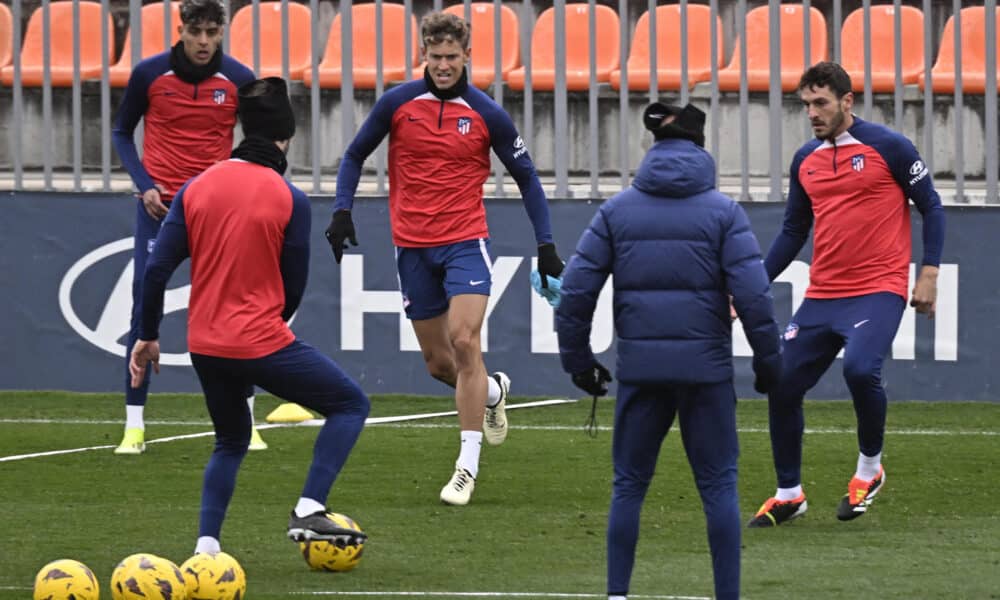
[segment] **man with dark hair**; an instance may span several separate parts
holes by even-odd
[[[456,16],[438,12],[423,17],[421,30],[426,67],[423,78],[388,90],[377,102],[344,155],[339,170],[332,221],[326,233],[337,263],[341,261],[346,241],[357,244],[351,212],[363,162],[389,134],[390,219],[404,309],[413,326],[430,375],[454,388],[461,433],[461,450],[450,481],[441,489],[440,500],[451,505],[467,505],[476,482],[482,438],[494,445],[502,443],[508,434],[505,406],[511,380],[499,371],[488,377],[482,357],[480,336],[491,286],[490,244],[482,188],[490,172],[491,147],[517,182],[537,240],[538,270],[544,276],[558,277],[563,266],[552,241],[547,201],[530,157],[508,114],[483,92],[468,84],[469,25]]]
[[[215,163],[228,157],[232,149],[237,106],[236,89],[255,78],[250,70],[221,51],[221,45],[226,18],[220,0],[183,0],[180,7],[179,42],[169,51],[152,56],[138,63],[130,76],[116,119],[112,135],[115,149],[138,191],[134,240],[133,301],[130,328],[126,342],[126,425],[122,443],[115,449],[115,454],[140,454],[145,450],[144,409],[148,394],[148,380],[138,387],[131,387],[127,364],[136,338],[143,271],[162,220],[167,213],[171,199],[185,182]],[[134,132],[141,119],[144,123],[143,152],[140,160],[134,140]],[[266,445],[254,428],[252,449],[264,449]],[[253,392],[252,388],[248,392],[249,409],[252,414]]]
[[[922,216],[923,258],[909,303],[920,313],[934,316],[937,277],[945,230],[944,212],[929,171],[910,140],[884,126],[864,121],[851,113],[853,98],[850,78],[839,64],[823,61],[805,71],[797,88],[816,137],[794,155],[790,170],[790,185],[783,227],[769,251],[764,265],[772,282],[795,258],[815,225],[810,284],[783,336],[783,378],[769,393],[770,434],[778,483],[776,495],[766,500],[748,526],[769,528],[803,515],[808,507],[801,481],[802,440],[804,429],[803,398],[844,349],[843,375],[852,396],[857,422],[859,453],[855,470],[837,510],[838,520],[850,520],[863,515],[886,480],[881,462],[887,405],[881,372],[906,306],[911,251],[910,198]]]
[[[611,375],[595,358],[589,343],[596,301],[608,277],[613,274],[618,386],[612,447],[614,475],[607,534],[608,599],[624,600],[628,592],[639,531],[639,516],[664,439],[678,416],[684,447],[704,506],[717,599],[739,598],[741,525],[737,491],[737,462],[736,399],[733,380],[730,296],[754,352],[755,386],[761,393],[771,389],[780,376],[780,347],[768,280],[760,259],[760,249],[744,211],[736,202],[715,190],[715,163],[703,147],[705,114],[694,106],[677,107],[654,103],[644,112],[644,123],[657,139],[639,166],[632,186],[601,205],[565,268],[555,321],[562,364],[576,385],[594,397],[606,394]]]
[[[189,349],[216,432],[216,446],[205,470],[198,540],[195,553],[219,553],[221,526],[236,483],[237,473],[251,438],[252,420],[245,404],[245,389],[254,385],[319,412],[326,420],[317,437],[312,462],[301,496],[291,515],[287,534],[295,540],[336,539],[340,536],[364,536],[359,532],[343,530],[326,516],[326,497],[360,434],[369,410],[369,400],[359,386],[328,357],[296,338],[286,323],[299,305],[307,281],[311,211],[307,195],[281,177],[287,167],[285,154],[296,127],[284,80],[276,77],[252,82],[239,88],[239,116],[246,137],[227,161],[219,162],[176,192],[143,278],[139,337],[130,360],[132,386],[142,386],[149,362],[158,371],[159,350],[158,335],[165,287],[170,276],[185,258],[191,257],[192,286],[189,313]]]

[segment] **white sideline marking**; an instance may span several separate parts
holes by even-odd
[[[943,430],[886,430],[885,435],[918,436],[1000,436],[1000,431],[980,430],[955,431]],[[560,431],[583,431],[584,425],[528,425],[518,426],[513,429],[517,430]],[[450,424],[426,423],[402,424],[392,423],[385,423],[383,426],[395,428],[420,428],[433,429],[454,427]],[[855,435],[856,429],[820,428],[806,428],[804,434],[835,434],[840,435],[848,434]],[[750,427],[741,427],[736,430],[740,433],[769,433],[768,428]],[[614,431],[612,426],[599,425],[596,430],[603,431]],[[675,425],[670,431],[679,430],[679,427]]]
[[[457,410],[382,417],[371,417],[366,420],[366,425],[378,425],[402,428],[454,428],[452,423],[423,423],[403,424],[403,422],[457,415]],[[1000,436],[1000,431],[982,430],[891,430],[885,431],[888,436]],[[0,419],[0,424],[121,424],[121,420],[41,419]],[[98,450],[113,449],[116,445],[101,445],[88,447],[48,451],[28,454],[0,457],[0,463],[42,457]],[[526,425],[515,428],[521,430],[552,431],[580,431],[585,427],[581,425]],[[257,426],[258,430],[277,428],[321,426],[325,421],[321,419],[312,419],[298,423],[287,424],[283,423],[273,424],[263,423]],[[551,399],[539,401],[508,405],[507,409],[516,409],[578,402],[573,399]],[[215,430],[148,440],[146,444],[153,444],[212,436]],[[856,434],[856,429],[834,428],[806,428],[804,434],[832,434],[837,435]],[[177,425],[202,426],[207,424],[201,421],[146,421],[150,425]],[[739,433],[769,433],[768,428],[754,427],[737,428]],[[613,431],[611,426],[598,426],[597,431]]]
[[[389,596],[398,597],[455,598],[465,598],[469,597],[478,598],[606,598],[606,594],[582,593],[512,592],[442,592],[420,591],[377,592],[357,591],[325,591],[287,592],[292,595],[364,597],[372,596],[383,597]],[[629,594],[630,598],[641,599],[674,600],[711,600],[711,597],[693,596]]]
[[[0,457],[0,463],[42,457],[84,452],[96,450],[114,449],[116,445],[100,445],[87,447],[49,451]],[[366,425],[374,425],[404,421],[456,415],[457,411],[453,411],[370,418],[366,419]],[[507,410],[514,409],[572,403],[577,401],[570,399],[549,399],[551,400],[538,401],[508,405]],[[214,430],[203,432],[193,433],[148,440],[146,444],[162,443],[180,440],[211,436],[215,435]],[[257,426],[257,430],[303,426],[321,426],[325,421],[321,419],[312,419],[301,423],[285,424],[261,424]],[[52,420],[33,420],[30,422],[55,423],[66,423],[66,421]],[[0,423],[23,423],[28,422],[10,419],[0,420]],[[98,423],[95,421],[89,421],[85,423]],[[114,421],[119,425],[122,421]]]
[[[444,592],[422,591],[353,591],[288,591],[289,595],[312,596],[373,597],[412,597],[435,598],[583,598],[605,598],[607,594],[579,593],[538,592]],[[655,600],[711,600],[711,597],[694,596],[630,594],[629,598]],[[23,586],[0,586],[0,590],[11,590],[15,591],[30,590],[34,588]]]

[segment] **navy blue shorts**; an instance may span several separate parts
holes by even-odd
[[[492,263],[489,250],[489,239],[483,238],[442,246],[422,248],[396,247],[397,268],[404,309],[407,317],[412,320],[423,320],[433,318],[447,312],[451,296],[462,294],[490,295]]]

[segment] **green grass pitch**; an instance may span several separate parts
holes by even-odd
[[[300,492],[317,428],[293,427],[263,430],[271,449],[247,455],[223,531],[222,548],[238,558],[247,572],[249,600],[316,597],[400,599],[400,591],[426,598],[501,597],[521,598],[600,597],[605,590],[605,530],[610,491],[611,400],[601,400],[597,419],[602,428],[594,440],[583,431],[590,402],[510,411],[511,433],[503,447],[484,447],[476,494],[467,508],[441,505],[437,493],[450,475],[459,442],[455,417],[368,426],[329,498],[329,508],[355,518],[370,536],[361,565],[349,574],[311,572],[285,533],[288,513]],[[835,520],[835,508],[854,469],[857,454],[853,411],[849,402],[808,402],[803,482],[811,505],[805,518],[773,530],[743,530],[743,595],[749,598],[1000,598],[1000,404],[891,403],[884,459],[888,481],[867,515],[846,524]],[[196,538],[202,471],[213,444],[210,435],[150,445],[142,457],[118,457],[109,448],[15,460],[11,456],[118,443],[123,412],[119,395],[2,392],[0,402],[0,600],[29,598],[35,572],[48,561],[72,557],[92,567],[102,586],[102,598],[112,598],[107,584],[117,561],[134,552],[154,552],[179,564],[191,554]],[[665,443],[644,511],[632,592],[635,597],[710,597],[712,582],[702,509],[677,435],[673,432]],[[739,491],[743,519],[748,519],[774,488],[765,402],[741,401],[738,406],[741,450]],[[157,394],[147,405],[147,440],[210,431],[201,396]],[[451,410],[449,398],[374,396],[372,417]],[[258,421],[278,403],[263,395],[257,401]],[[513,404],[538,398],[511,398]]]

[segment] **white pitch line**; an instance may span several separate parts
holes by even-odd
[[[366,420],[366,425],[380,425],[393,428],[424,428],[429,429],[450,428],[454,425],[447,423],[418,423],[408,424],[403,422],[419,419],[426,419],[455,415],[456,411],[382,417],[372,417]],[[889,429],[885,435],[916,436],[983,436],[987,437],[1000,436],[1000,431],[987,430]],[[74,425],[120,425],[122,420],[68,419],[0,419],[0,424],[51,424]],[[520,425],[515,428],[521,430],[550,431],[576,431],[582,429],[583,425]],[[206,421],[147,420],[145,425],[156,426],[209,426]],[[322,425],[324,421],[320,419],[313,419],[297,423],[258,424],[257,429],[284,428],[288,427],[305,426],[313,427]],[[856,433],[856,429],[840,428],[806,428],[803,433],[812,435],[821,434],[847,435]],[[548,400],[535,403],[527,403],[507,406],[510,409],[571,402],[574,400]],[[766,427],[739,427],[738,433],[770,433]],[[180,437],[169,437],[152,440],[146,443],[157,443],[184,439]],[[597,431],[614,431],[612,426],[599,425]],[[190,435],[197,437],[212,434],[207,432]]]
[[[935,430],[887,430],[885,435],[918,436],[1000,436],[1000,431],[981,430],[961,431]],[[582,425],[519,425],[513,429],[517,430],[558,431],[579,431],[586,428]],[[384,427],[399,428],[423,428],[427,429],[448,428],[453,426],[448,424],[426,423],[401,424],[393,423],[385,423]],[[804,433],[813,435],[818,434],[855,435],[857,430],[853,429],[817,428],[816,429],[806,428]],[[768,428],[743,427],[736,429],[740,433],[770,433]],[[600,425],[595,428],[599,431],[613,431],[613,427]],[[675,426],[672,431],[680,428]]]
[[[379,425],[391,427],[424,428],[452,428],[454,424],[400,424],[409,421],[429,419],[457,415],[457,410],[381,417],[368,417],[365,425]],[[886,430],[886,436],[1000,436],[1000,431],[982,430],[951,431],[947,430]],[[115,448],[115,445],[101,445],[0,457],[0,463],[5,462]],[[0,424],[120,424],[120,421],[39,419],[0,419]],[[259,430],[276,428],[321,426],[326,422],[322,419],[312,419],[297,423],[273,423],[256,425]],[[573,399],[550,399],[509,405],[507,409],[516,409],[564,404],[578,402]],[[515,429],[543,431],[581,431],[585,426],[551,425],[523,425]],[[215,434],[214,430],[148,440],[147,444],[163,443],[211,436]],[[804,434],[833,434],[838,435],[855,434],[857,430],[840,428],[806,428]],[[202,422],[147,421],[151,425],[207,425]],[[738,428],[739,433],[769,433],[768,428]],[[613,431],[611,426],[597,426],[598,431]]]
[[[57,424],[80,425],[121,425],[123,420],[79,419],[56,419],[28,418],[22,419],[0,418],[0,424]],[[369,417],[366,421],[366,425],[435,418],[458,415],[456,410],[439,412],[381,417]],[[516,409],[572,403],[579,402],[574,399],[549,399],[508,405],[506,409]],[[211,423],[207,421],[146,420],[145,425],[186,426],[205,426]],[[296,423],[274,423],[268,424],[262,423],[256,426],[259,429],[294,426],[321,426],[325,421],[321,419],[311,419]]]
[[[287,592],[292,595],[358,597],[412,597],[435,598],[595,598],[606,598],[606,594],[584,593],[528,592],[449,592],[415,591],[382,592],[364,591],[338,591],[322,590],[324,591]],[[711,600],[711,597],[695,596],[629,594],[629,598],[656,600]]]
[[[115,448],[114,444],[66,449],[0,457],[0,463],[35,458],[109,449]],[[368,418],[365,425],[375,425],[410,420],[425,419],[456,415],[457,411],[444,412]],[[186,434],[148,440],[146,444],[162,443],[203,437],[214,436],[216,432],[211,431]],[[549,399],[551,400],[538,401],[508,405],[507,410],[571,403],[576,401],[571,399]],[[321,419],[312,419],[301,423],[283,424],[262,424],[257,426],[257,430],[276,428],[303,426],[321,426],[325,421]],[[56,424],[61,421],[51,421]]]
[[[442,412],[407,415],[368,418],[365,425],[376,425],[406,421],[418,420],[457,415],[456,410]],[[550,400],[537,401],[507,405],[507,410],[525,408],[574,403],[578,401],[574,399],[548,399]],[[315,419],[300,423],[299,425],[303,425],[322,426],[325,421],[321,419]]]
[[[288,595],[307,596],[375,597],[411,597],[434,598],[605,598],[607,594],[581,593],[535,592],[445,592],[423,591],[329,591],[287,591]],[[676,595],[659,595],[629,594],[630,598],[646,600],[711,600],[711,597]],[[27,591],[34,588],[23,586],[0,586],[0,591]]]

